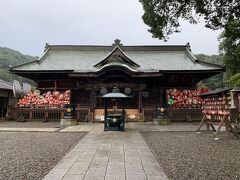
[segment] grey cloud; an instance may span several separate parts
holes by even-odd
[[[45,42],[52,44],[97,44],[110,45],[115,38],[120,38],[123,44],[131,45],[154,44],[165,44],[165,43],[157,39],[153,39],[147,30],[148,28],[142,21],[141,17],[143,13],[142,7],[138,0],[62,0],[1,0],[0,6],[2,7],[0,13],[0,46],[4,46],[15,49],[27,54],[36,55],[40,55],[43,50]],[[205,28],[203,23],[196,25],[191,25],[186,22],[182,22],[182,32],[171,36],[169,41],[166,44],[183,44],[190,42],[194,53],[214,54],[218,53],[218,44],[217,37],[221,31],[213,31]]]

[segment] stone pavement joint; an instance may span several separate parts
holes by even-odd
[[[45,176],[44,180],[66,180],[70,179],[77,180],[138,180],[144,179],[153,180],[163,180],[168,179],[161,166],[138,131],[139,129],[132,124],[128,124],[132,128],[127,128],[125,132],[116,132],[111,131],[105,132],[103,130],[103,124],[91,124],[87,125],[69,127],[60,131],[62,132],[77,131],[80,129],[84,131],[91,130],[49,173]],[[136,124],[142,131],[143,127]]]

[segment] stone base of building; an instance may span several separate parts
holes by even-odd
[[[63,118],[62,120],[61,118],[60,125],[61,126],[68,126],[77,125],[78,123],[79,122],[75,119],[67,119]]]
[[[168,119],[154,119],[153,121],[154,125],[167,125],[171,123],[172,122]]]

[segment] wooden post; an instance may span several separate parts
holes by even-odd
[[[91,83],[91,87],[90,98],[90,121],[94,123],[95,122],[94,117],[94,102],[95,96],[93,83]]]
[[[198,127],[196,131],[198,133],[202,132],[209,133],[216,132],[216,131],[215,127],[211,124],[211,120],[208,120],[206,117],[206,113],[204,113],[204,114],[201,121],[199,126]],[[201,130],[201,128],[204,122],[206,122],[206,130]],[[210,130],[210,126],[212,129],[213,130]]]
[[[61,109],[61,119],[65,118],[64,117],[64,110],[65,112],[64,108],[62,111]]]
[[[54,89],[56,92],[57,86],[57,81],[55,79],[54,84]]]
[[[104,131],[106,131],[107,130],[106,125],[107,111],[108,106],[108,102],[107,101],[109,100],[105,99],[104,100]]]
[[[138,93],[138,108],[139,116],[139,120],[143,120],[142,109],[142,90],[143,89],[139,88]]]
[[[204,113],[203,117],[196,131],[198,131],[196,132],[200,131],[201,128],[204,122],[206,117],[206,113]]]
[[[43,122],[47,122],[48,120],[48,110],[44,110],[44,118]]]
[[[213,133],[213,137],[216,138],[217,138],[217,137],[219,133],[221,128],[225,122],[225,120],[226,116],[224,115],[219,125],[218,126],[218,127],[215,133]]]
[[[125,101],[122,99],[120,99],[123,110],[122,109],[123,119],[123,128],[122,126],[123,129],[121,130],[125,131],[125,107],[124,109],[125,103],[124,105]]]
[[[32,120],[32,110],[30,110],[29,115],[29,120]]]
[[[77,120],[80,121],[80,110],[76,110],[75,112],[77,113]]]
[[[138,99],[138,109],[141,114],[142,110],[142,91],[143,90],[139,89],[138,94],[139,94]]]

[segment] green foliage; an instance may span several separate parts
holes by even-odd
[[[34,57],[27,55],[22,54],[19,52],[8,48],[2,47],[0,47],[0,67],[3,68],[9,68],[9,65],[13,66],[27,62],[31,61],[36,59],[38,57]]]
[[[209,88],[210,89],[215,89],[220,88],[224,86],[225,86],[224,75],[225,74],[221,73],[207,79],[202,80],[198,85],[198,87],[205,87],[205,86]],[[197,59],[212,63],[222,64],[224,63],[223,60],[224,56],[222,55],[207,55],[201,54],[197,54],[195,55]]]
[[[237,20],[230,22],[229,23],[226,27],[224,32],[221,34],[219,39],[221,40],[219,48],[225,54],[224,57],[224,62],[226,66],[227,72],[229,78],[233,75],[240,72],[240,21],[235,21]]]
[[[152,33],[153,37],[165,40],[167,40],[172,33],[176,32],[180,32],[180,25],[179,20],[182,19],[187,20],[191,23],[198,23],[199,18],[203,18],[205,21],[205,27],[212,29],[217,29],[224,28],[225,30],[220,37],[221,42],[219,46],[223,56],[215,56],[207,57],[201,54],[197,57],[204,60],[208,59],[207,61],[215,63],[224,64],[227,70],[227,74],[226,79],[230,79],[233,75],[240,72],[240,19],[239,21],[240,13],[240,0],[231,0],[227,1],[223,0],[191,0],[138,0],[142,3],[144,11],[143,19],[144,23],[150,27],[149,31]],[[210,87],[217,87],[224,84],[222,82],[223,75],[218,75],[202,82],[206,83]]]
[[[240,17],[240,0],[231,0],[227,1],[223,0],[191,0],[193,1],[187,0],[138,0],[142,3],[144,11],[143,19],[144,23],[150,27],[149,31],[152,33],[153,37],[165,40],[169,38],[168,36],[175,32],[180,32],[180,26],[179,19],[181,18],[187,20],[191,23],[197,23],[200,17],[204,18],[205,22],[205,26],[212,29],[219,29],[226,26],[227,22],[229,22]]]
[[[1,79],[8,82],[12,82],[12,76],[7,69],[0,68],[0,79]]]
[[[224,80],[224,75],[225,74],[221,73],[219,74],[218,74],[214,76],[207,79],[202,80],[201,82],[210,89],[215,89],[224,87],[226,83]]]
[[[230,78],[229,82],[232,86],[236,87],[240,87],[240,73],[237,73],[231,77]]]
[[[8,48],[2,47],[0,47],[0,79],[10,82],[14,81],[13,80],[13,75],[8,71],[10,68],[10,66],[13,66],[28,62],[29,62],[38,58],[39,57],[28,56],[30,55],[25,55],[19,52]],[[26,82],[31,84],[35,84],[31,80],[15,75],[14,75],[14,79],[15,79],[21,82],[19,83]]]

